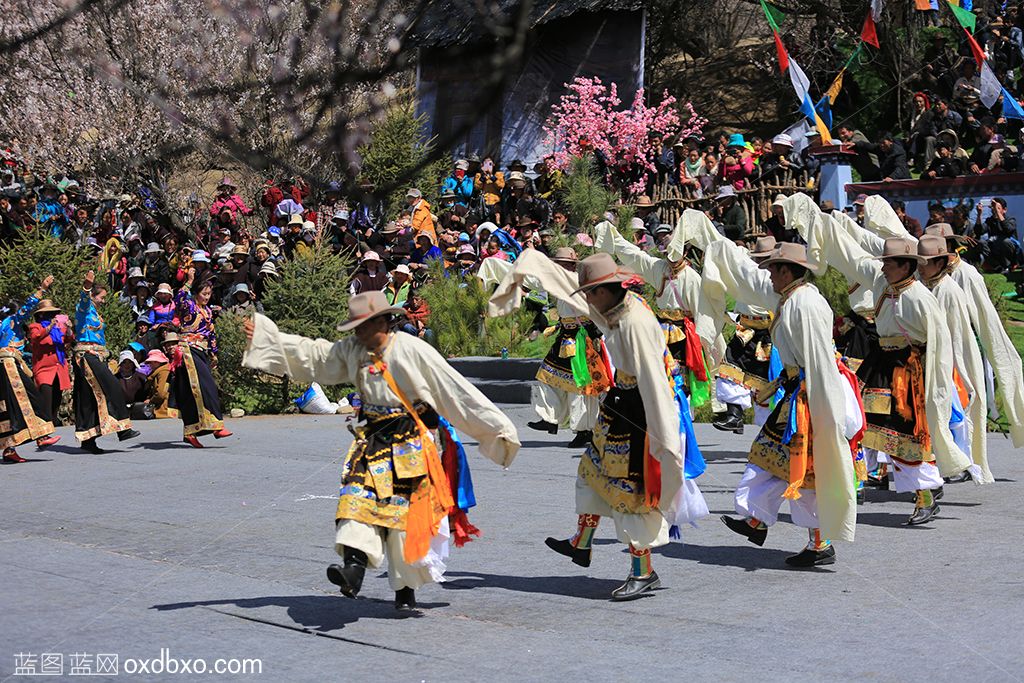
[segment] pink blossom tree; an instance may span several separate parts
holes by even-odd
[[[606,85],[597,77],[589,78],[578,77],[571,83],[566,84],[567,92],[553,108],[544,127],[544,144],[551,149],[555,165],[562,170],[568,169],[572,158],[585,156],[596,151],[603,155],[609,164],[627,172],[626,176],[634,179],[618,189],[634,195],[642,192],[651,173],[657,171],[651,156],[650,131],[659,131],[666,139],[675,136],[681,137],[700,133],[707,120],[697,115],[690,102],[677,106],[677,100],[666,91],[660,102],[653,106],[645,105],[643,88],[637,91],[630,107],[622,110],[616,84]],[[688,118],[684,124],[680,118],[681,111]]]

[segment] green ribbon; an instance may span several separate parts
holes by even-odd
[[[590,384],[592,380],[587,361],[586,350],[587,332],[581,324],[577,333],[575,341],[575,353],[571,360],[571,366],[575,383],[579,387],[584,387]]]

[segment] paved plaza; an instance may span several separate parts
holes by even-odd
[[[584,570],[543,546],[547,535],[566,536],[574,530],[573,488],[577,458],[562,445],[570,438],[529,431],[530,407],[508,405],[525,447],[507,472],[468,447],[478,501],[469,518],[485,535],[451,555],[447,583],[418,590],[420,614],[404,618],[394,611],[386,577],[371,570],[358,600],[345,599],[325,579],[324,568],[337,559],[332,546],[339,463],[351,440],[344,416],[249,417],[228,422],[236,436],[195,451],[181,443],[181,422],[168,420],[139,423],[142,438],[122,444],[105,437],[106,456],[77,451],[71,427],[60,428],[63,442],[45,453],[23,448],[26,464],[0,467],[0,631],[0,680],[46,680],[13,672],[41,671],[43,654],[61,655],[63,680],[79,680],[71,665],[97,673],[99,655],[117,655],[118,674],[81,680],[458,681],[826,681],[1012,681],[1024,678],[1024,581],[1021,577],[1024,459],[1001,435],[989,436],[995,485],[947,484],[940,519],[924,527],[902,527],[913,507],[908,494],[870,491],[858,517],[857,543],[837,546],[839,563],[819,571],[788,570],[782,560],[807,542],[805,531],[781,522],[761,549],[728,531],[716,517],[732,511],[732,496],[754,431],[737,437],[698,424],[697,433],[710,467],[700,482],[713,515],[653,556],[664,589],[632,603],[611,603],[607,596],[628,574],[628,556],[606,520],[598,531],[592,567]],[[198,675],[199,662],[259,659],[263,674]],[[160,659],[188,660],[189,672],[154,672]]]

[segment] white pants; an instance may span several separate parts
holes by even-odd
[[[442,522],[437,536],[432,540],[430,550],[425,558],[410,566],[404,559],[405,531],[375,526],[353,520],[344,519],[338,520],[336,526],[335,550],[342,557],[346,546],[366,553],[369,567],[378,568],[383,564],[385,556],[388,562],[388,577],[391,588],[396,591],[407,587],[415,590],[430,582],[442,582],[448,551],[449,525],[446,517]]]
[[[735,404],[744,409],[751,408],[751,391],[747,388],[730,381],[719,378],[716,381],[716,398],[721,402],[725,404]]]
[[[896,492],[911,492],[921,489],[936,489],[943,485],[943,481],[936,464],[924,462],[919,465],[909,465],[890,458],[886,453],[869,448],[864,448],[866,467],[869,472],[873,471],[879,464],[888,464],[893,477]]]
[[[788,482],[772,475],[758,466],[748,463],[735,493],[735,509],[737,514],[747,517],[754,517],[768,526],[774,525],[778,518],[778,514],[784,500],[783,494],[788,487]],[[800,489],[800,499],[790,500],[790,511],[794,525],[810,529],[818,528],[816,495],[813,489]]]
[[[923,462],[918,465],[909,465],[894,459],[891,462],[891,468],[895,489],[897,493],[912,492],[923,489],[937,489],[943,485],[943,480],[937,467],[934,463]]]
[[[599,408],[599,397],[572,393],[538,382],[531,389],[531,400],[535,411],[541,420],[564,427],[568,427],[576,432],[593,430],[597,419]]]
[[[754,411],[754,424],[761,427],[770,415],[772,409],[767,406],[761,406],[752,402],[753,392],[749,389],[718,377],[716,381],[716,399],[725,404],[736,404],[745,410],[753,405]]]
[[[632,545],[635,549],[640,550],[662,546],[669,543],[669,525],[659,510],[652,510],[643,514],[631,513],[623,513],[615,511],[581,478],[577,476],[575,489],[576,497],[576,514],[591,514],[612,519],[615,525],[617,539],[623,543]]]

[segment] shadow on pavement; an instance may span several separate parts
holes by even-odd
[[[446,572],[446,577],[450,577],[448,581],[439,585],[445,589],[463,590],[475,588],[499,588],[516,592],[549,594],[595,600],[609,601],[611,591],[623,584],[621,580],[600,579],[577,576],[568,576],[527,577],[471,572]],[[567,572],[573,571],[577,567],[566,567]]]
[[[933,530],[935,524],[941,524],[943,520],[958,520],[958,518],[945,515],[940,511],[935,520],[923,525],[916,525],[910,528],[906,523],[914,509],[908,506],[908,511],[904,514],[873,512],[858,512],[857,517],[858,525],[862,524],[881,527],[896,528],[920,529]],[[940,509],[947,506],[946,501],[939,501]]]
[[[391,601],[363,598],[350,599],[342,596],[312,594],[295,596],[272,596],[160,604],[149,608],[158,611],[167,611],[192,608],[204,608],[218,613],[268,625],[308,632],[327,632],[340,629],[361,619],[402,619],[418,615],[397,612]],[[217,608],[222,606],[233,606],[244,610],[271,607],[283,607],[292,623],[275,620],[276,614],[270,613],[265,615],[243,614]],[[447,607],[449,603],[418,603],[419,609]]]
[[[706,565],[738,567],[747,571],[766,570],[791,571],[808,571],[820,573],[829,573],[833,570],[826,567],[820,567],[808,569],[798,569],[787,566],[784,562],[785,558],[797,553],[800,549],[784,550],[756,547],[752,545],[710,546],[691,544],[670,543],[669,545],[651,551],[668,558],[690,560]]]
[[[136,445],[147,450],[213,450],[222,450],[228,448],[225,446],[219,446],[204,444],[204,449],[195,449],[187,443],[181,440],[169,442],[141,442]]]

